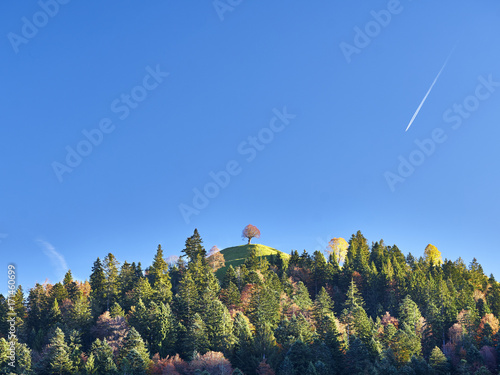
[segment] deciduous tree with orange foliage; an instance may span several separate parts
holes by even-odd
[[[248,238],[248,244],[250,244],[252,238],[260,238],[260,231],[256,226],[249,224],[244,229],[242,233],[242,237],[244,238]]]

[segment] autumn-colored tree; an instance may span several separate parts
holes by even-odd
[[[190,367],[191,367],[195,374],[200,373],[204,374],[206,372],[211,375],[232,375],[233,369],[230,362],[224,357],[223,353],[219,352],[210,351],[201,356],[198,352],[190,363]]]
[[[495,334],[499,331],[499,321],[493,314],[489,313],[484,316],[481,320],[479,326],[478,333],[479,337],[496,335]]]
[[[444,263],[443,262],[440,251],[437,248],[437,247],[431,244],[428,244],[424,251],[425,257],[426,260],[433,266],[439,266]]]
[[[225,261],[224,256],[220,251],[217,246],[213,246],[210,250],[208,255],[207,262],[211,269],[215,272],[219,269],[225,266]]]
[[[95,326],[90,330],[93,336],[101,340],[106,339],[107,342],[112,349],[114,354],[118,353],[119,348],[122,346],[123,341],[127,335],[129,331],[129,327],[124,317],[122,316],[117,316],[114,318],[111,317],[109,311],[107,311],[100,315]]]
[[[274,371],[269,364],[266,363],[266,359],[263,359],[259,364],[256,370],[257,375],[275,375],[275,373]]]
[[[252,238],[260,238],[260,231],[256,226],[249,224],[244,229],[242,233],[242,237],[244,238],[248,238],[248,244],[250,244]]]
[[[340,238],[334,238],[330,240],[328,246],[326,250],[329,253],[334,253],[338,262],[343,263],[345,259],[347,252],[348,247],[349,245],[347,241],[343,238],[338,237]]]

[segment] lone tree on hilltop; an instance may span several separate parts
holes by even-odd
[[[242,233],[242,237],[244,238],[248,238],[248,244],[250,244],[252,238],[260,238],[260,230],[256,227],[254,225],[248,224],[244,229]]]

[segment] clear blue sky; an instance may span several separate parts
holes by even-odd
[[[1,126],[0,141],[0,231],[1,269],[13,261],[18,267],[18,281],[27,289],[44,280],[59,281],[67,268],[80,279],[88,278],[94,260],[112,251],[120,261],[140,261],[148,267],[160,242],[167,256],[181,253],[186,238],[198,227],[206,248],[242,245],[241,231],[248,222],[261,228],[260,242],[286,252],[321,249],[330,237],[348,237],[360,229],[370,242],[383,238],[387,244],[397,244],[403,252],[421,256],[427,243],[435,244],[447,259],[463,258],[467,264],[476,256],[486,272],[498,275],[500,210],[499,198],[500,80],[500,4],[495,1],[372,1],[368,2],[244,1],[230,8],[221,0],[218,13],[211,1],[114,1],[99,4],[73,1],[55,7],[50,0],[44,11],[37,2],[4,2],[0,7]],[[455,44],[456,48],[407,133],[405,129]],[[232,171],[228,185],[215,191],[210,174],[227,169]],[[421,164],[405,176],[399,175],[400,156]],[[441,143],[426,143],[431,155],[419,154],[415,141],[431,138],[433,133]],[[207,188],[212,197],[193,206],[194,190]],[[198,211],[186,220],[180,212],[180,204]],[[67,162],[68,147],[87,155]],[[91,152],[83,130],[95,135]]]

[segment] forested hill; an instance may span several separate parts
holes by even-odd
[[[230,251],[219,252],[215,247],[207,255],[197,230],[186,241],[183,257],[174,265],[167,264],[159,245],[151,265],[143,269],[140,263],[119,260],[111,253],[94,262],[87,282],[74,281],[69,270],[62,283],[36,285],[24,293],[20,286],[13,296],[0,296],[0,374],[171,374],[175,375],[212,374],[306,375],[347,374],[497,374],[500,348],[500,286],[493,276],[486,276],[475,258],[467,266],[462,259],[443,261],[438,249],[430,244],[419,258],[404,254],[395,246],[387,246],[382,241],[369,244],[359,231],[347,241],[340,238],[331,239],[329,253],[316,251],[312,253],[292,251],[288,257],[279,252],[264,258],[254,249],[240,262],[226,266],[224,257],[231,257]],[[12,333],[12,316],[15,312],[15,339]],[[16,350],[15,360],[10,359],[12,347]],[[224,267],[219,279],[215,273]]]

